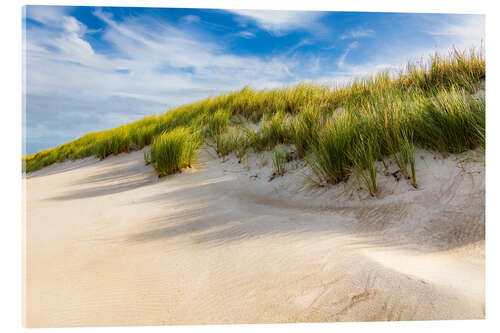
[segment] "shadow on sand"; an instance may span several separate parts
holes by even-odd
[[[168,240],[180,236],[186,236],[191,242],[216,246],[221,243],[247,240],[270,235],[295,236],[307,234],[318,236],[335,234],[355,236],[362,240],[364,246],[398,246],[427,251],[446,250],[484,240],[484,209],[472,209],[457,211],[455,207],[449,207],[446,195],[431,194],[417,197],[411,202],[401,200],[388,203],[378,201],[347,204],[340,204],[332,200],[292,200],[275,195],[255,193],[237,184],[232,177],[211,176],[203,170],[189,175],[177,175],[172,179],[158,180],[151,168],[145,166],[141,159],[117,159],[101,165],[98,173],[73,183],[78,188],[70,192],[48,199],[53,201],[89,198],[110,195],[149,186],[158,182],[174,182],[175,186],[165,186],[165,191],[134,201],[138,209],[144,209],[139,205],[153,202],[165,207],[165,214],[142,222],[136,233],[124,240],[129,244]],[[484,207],[484,190],[467,202],[473,207]],[[172,202],[178,209],[172,211]],[[408,223],[417,219],[419,223]]]

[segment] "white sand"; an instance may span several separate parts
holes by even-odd
[[[484,165],[473,152],[446,158],[424,151],[416,151],[419,190],[413,189],[405,179],[398,181],[389,173],[398,170],[391,164],[386,177],[381,166],[379,177],[380,194],[372,199],[352,178],[347,183],[318,189],[307,189],[301,163],[289,162],[287,175],[268,182],[272,166],[269,153],[267,166],[256,154],[239,164],[233,156],[223,163],[206,152],[201,154],[200,161],[193,169],[161,180],[157,179],[151,167],[144,165],[142,151],[98,161],[92,158],[50,166],[30,175],[24,180],[27,190],[25,324],[30,327],[231,323],[256,323],[322,321],[484,319]]]

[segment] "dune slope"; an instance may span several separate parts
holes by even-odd
[[[405,179],[400,179],[393,165],[379,172],[379,197],[371,198],[356,183],[354,177],[345,184],[316,189],[305,189],[301,161],[290,162],[286,176],[268,181],[272,165],[264,162],[266,156],[253,156],[239,163],[233,156],[223,162],[208,151],[203,151],[194,169],[159,180],[150,166],[145,166],[142,151],[110,157],[102,161],[92,158],[52,165],[29,175],[24,179],[26,193],[25,252],[25,324],[29,327],[235,323],[260,323],[322,321],[484,319],[484,165],[470,154],[452,155],[446,158],[420,149],[416,153],[419,188],[414,190]]]

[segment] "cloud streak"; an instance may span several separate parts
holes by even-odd
[[[342,54],[337,64],[339,68],[343,68],[344,66],[345,60],[347,56],[352,50],[357,48],[359,46],[359,42],[355,41],[351,43],[350,43],[343,53]]]
[[[299,29],[306,30],[313,30],[318,28],[317,20],[325,14],[322,12],[294,11],[282,11],[260,10],[232,10],[231,12],[240,15],[237,19],[241,26],[246,26],[250,21],[256,24],[261,28],[277,36],[281,36],[293,30]]]
[[[427,31],[427,34],[438,37],[444,37],[455,41],[455,45],[460,48],[466,47],[470,47],[470,45],[476,45],[480,41],[485,41],[485,23],[484,16],[480,15],[475,15],[473,16],[469,16],[461,17],[453,22],[441,25],[438,29]]]
[[[153,113],[165,112],[168,108],[221,93],[239,89],[248,84],[256,88],[272,88],[297,79],[296,70],[306,71],[296,60],[275,56],[263,59],[253,56],[240,56],[227,53],[223,45],[199,39],[191,33],[183,31],[165,22],[154,22],[148,17],[132,17],[119,22],[111,14],[98,9],[93,14],[107,25],[102,39],[118,51],[112,54],[97,53],[85,38],[88,30],[84,24],[60,11],[51,12],[47,7],[42,12],[31,13],[30,18],[45,24],[47,28],[31,27],[28,33],[28,41],[25,47],[29,77],[27,84],[27,103],[28,109],[27,126],[29,139],[51,135],[66,137],[78,136],[90,131],[100,130],[138,119]],[[254,35],[246,34],[242,37],[250,38]]]
[[[341,40],[347,39],[360,38],[372,36],[375,32],[371,29],[361,28],[363,27],[359,27],[355,29],[352,29],[348,31],[342,35],[340,37]]]
[[[370,41],[379,37],[379,33],[357,28],[333,29],[328,36],[319,36],[313,31],[325,31],[325,12],[238,11],[229,13],[230,29],[226,27],[226,35],[211,35],[205,27],[214,23],[197,12],[170,20],[143,13],[119,17],[113,11],[96,8],[88,15],[101,24],[99,29],[90,28],[84,20],[79,20],[65,7],[30,6],[26,17],[37,24],[27,24],[27,39],[23,49],[27,73],[26,90],[26,132],[28,144],[49,141],[46,137],[60,137],[50,142],[59,144],[87,133],[117,126],[151,114],[165,112],[168,108],[202,99],[208,96],[237,90],[247,85],[258,89],[279,87],[305,80],[315,80],[322,83],[345,81],[357,75],[371,74],[387,67],[393,68],[405,63],[408,58],[432,53],[436,49],[429,46],[403,49],[399,46],[398,51],[378,49],[360,62],[354,60]],[[484,22],[475,17],[467,17],[435,25],[436,29],[423,31],[429,40],[445,50],[453,45],[459,46],[476,42],[484,36]],[[265,42],[277,46],[265,53],[236,52],[231,48],[234,43],[251,43],[252,49]],[[327,51],[323,48],[333,41],[342,43]],[[106,47],[96,48],[93,42],[96,38]],[[340,38],[337,31],[344,31],[345,39]],[[362,37],[374,37],[359,42]]]

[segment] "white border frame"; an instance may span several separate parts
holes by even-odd
[[[496,151],[500,133],[495,127],[499,126],[500,111],[497,91],[500,87],[498,65],[500,57],[497,36],[499,30],[500,14],[493,1],[472,0],[464,1],[448,1],[422,0],[408,2],[395,0],[353,0],[338,2],[314,0],[303,1],[291,0],[268,1],[260,0],[244,1],[216,0],[148,1],[126,0],[81,1],[75,0],[16,1],[3,2],[0,20],[3,46],[1,56],[2,74],[2,102],[7,98],[7,103],[2,103],[1,142],[2,151],[1,178],[2,228],[0,234],[2,274],[0,284],[1,291],[0,326],[11,332],[21,330],[21,245],[22,239],[21,220],[22,216],[21,195],[21,112],[22,108],[21,77],[22,60],[21,55],[22,32],[21,25],[22,6],[31,4],[58,5],[165,7],[245,9],[324,10],[335,11],[410,12],[443,13],[467,13],[486,14],[486,44],[487,70],[486,95],[487,103],[486,242],[487,263],[486,272],[486,320],[476,321],[432,321],[410,322],[301,324],[255,325],[217,325],[142,327],[82,328],[76,330],[93,332],[125,330],[132,332],[150,332],[168,329],[173,332],[199,331],[220,332],[267,330],[292,332],[303,331],[360,331],[364,329],[373,332],[407,332],[438,331],[469,332],[473,330],[484,332],[495,331],[494,327],[500,327],[499,276],[498,260],[499,246],[499,212],[498,207],[500,178],[496,171],[500,169],[500,160]],[[51,331],[55,329],[37,329],[37,333]],[[70,329],[56,329],[60,332]]]

